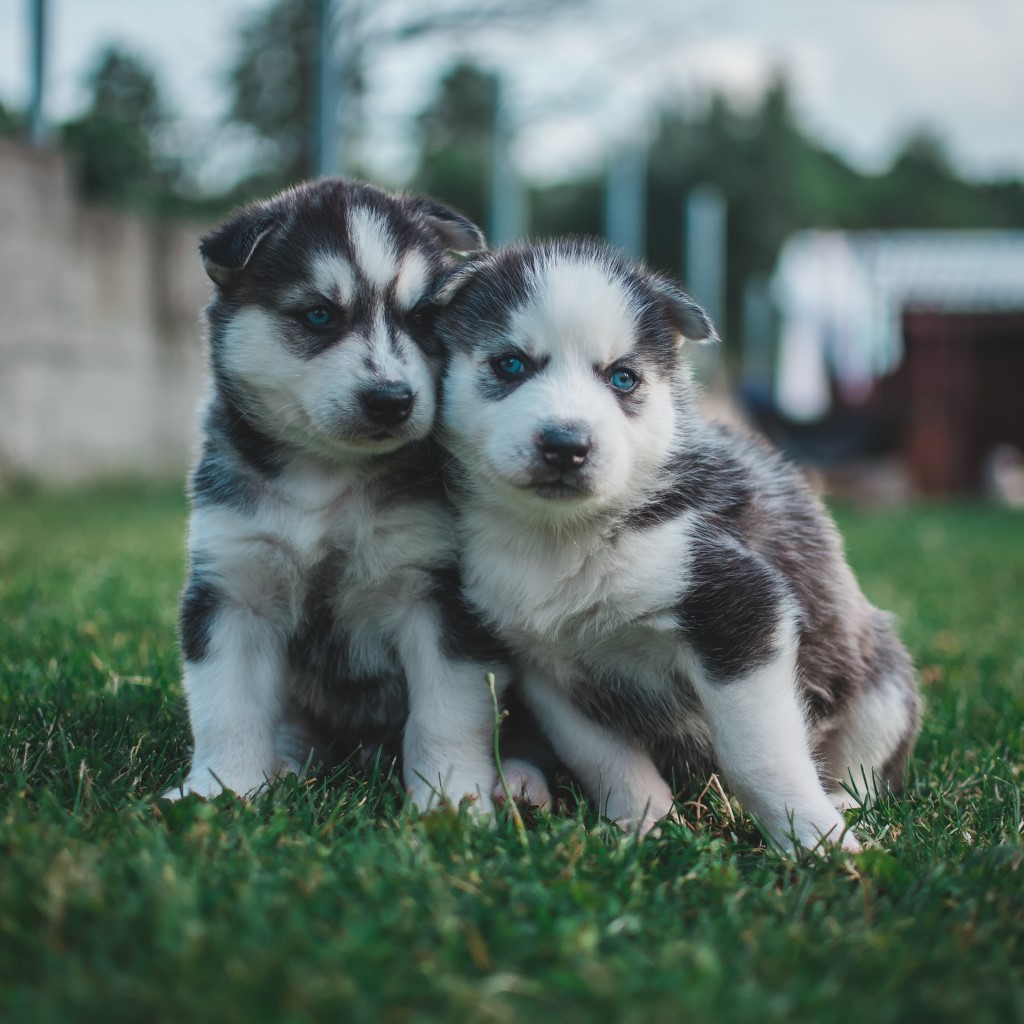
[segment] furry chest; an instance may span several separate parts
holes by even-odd
[[[318,621],[324,629],[341,622],[357,647],[373,646],[370,637],[392,635],[401,625],[401,620],[415,605],[424,600],[430,588],[430,570],[451,566],[456,556],[447,517],[440,505],[425,501],[378,503],[349,501],[343,511],[331,518],[315,546],[307,549],[302,582],[302,621]]]
[[[464,571],[468,596],[509,640],[583,655],[600,645],[617,644],[623,649],[657,646],[655,641],[676,629],[675,607],[684,574],[688,538],[682,524],[674,523],[586,547],[561,539],[551,544],[537,543],[535,536],[517,544],[483,533],[470,537]]]
[[[448,518],[441,503],[427,499],[396,498],[376,493],[372,486],[361,486],[358,480],[319,491],[309,485],[292,487],[292,492],[267,507],[268,529],[295,553],[304,574],[315,573],[319,563],[331,558],[334,572],[349,589],[390,585],[410,569],[449,564],[454,557],[454,543]],[[344,560],[336,558],[338,552],[344,553]]]
[[[614,679],[618,689],[663,689],[679,674],[679,637],[674,622],[660,618],[644,619],[604,630],[590,624],[566,623],[558,634],[547,639],[526,633],[512,633],[509,638],[512,647],[521,658],[564,685],[575,688],[588,686],[595,680]]]

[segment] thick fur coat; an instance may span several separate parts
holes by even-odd
[[[195,756],[180,793],[252,792],[283,770],[295,770],[309,752],[309,724],[342,756],[356,749],[401,756],[405,781],[415,803],[428,807],[441,793],[455,801],[468,794],[489,807],[494,768],[489,741],[492,718],[484,673],[501,669],[494,638],[477,623],[460,598],[454,533],[442,486],[442,453],[432,440],[439,364],[422,314],[424,301],[453,262],[449,250],[475,250],[484,244],[477,227],[441,205],[339,180],[306,184],[243,210],[202,241],[201,255],[216,292],[206,312],[212,385],[204,417],[204,443],[191,480],[190,573],[182,601],[180,637]]]
[[[513,652],[527,702],[560,755],[604,813],[628,827],[644,830],[673,810],[670,781],[675,773],[718,769],[776,843],[813,846],[822,840],[858,847],[839,810],[852,787],[865,799],[879,786],[899,787],[919,723],[919,701],[910,662],[886,615],[867,602],[843,556],[840,540],[826,511],[793,467],[763,443],[703,419],[697,409],[681,342],[711,339],[714,331],[703,311],[674,285],[597,244],[566,241],[481,255],[454,271],[437,291],[438,331],[449,354],[444,383],[443,435],[456,461],[450,478],[458,490],[466,599]]]

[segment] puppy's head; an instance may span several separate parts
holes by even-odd
[[[217,291],[207,311],[215,383],[254,426],[274,440],[327,458],[386,452],[428,435],[434,420],[436,367],[422,316],[423,303],[451,263],[450,250],[467,252],[485,245],[479,229],[457,213],[429,200],[390,195],[370,186],[329,179],[305,184],[245,208],[202,241],[199,252]]]
[[[678,442],[678,417],[688,378],[680,360],[681,341],[713,339],[714,330],[705,312],[673,283],[645,270],[597,242],[563,241],[481,255],[453,271],[433,295],[440,310],[436,326],[449,351],[442,420],[446,440],[479,490],[491,493],[507,506],[534,517],[559,520],[631,505],[652,484]]]

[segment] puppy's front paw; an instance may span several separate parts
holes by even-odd
[[[545,776],[539,768],[527,761],[516,759],[511,759],[503,762],[502,768],[509,795],[518,804],[543,809],[550,808],[552,797]],[[500,777],[495,784],[492,793],[495,803],[501,806],[505,803],[506,793]]]
[[[819,847],[837,847],[845,851],[858,854],[863,849],[860,842],[841,814],[836,816],[827,828],[814,829],[813,835]],[[805,846],[813,846],[815,842],[805,841]]]
[[[650,835],[655,838],[661,835],[661,825],[665,819],[653,817],[648,815],[634,819],[620,819],[616,822],[623,831],[641,838]]]
[[[221,774],[206,766],[193,765],[187,777],[180,787],[172,788],[163,794],[163,799],[178,800],[185,796],[196,795],[206,799],[214,798],[227,790],[244,799],[250,799],[267,786],[271,777],[276,777],[290,768],[282,764],[278,770],[269,774],[254,768]]]
[[[650,836],[657,839],[662,833],[662,826],[667,823],[686,824],[677,809],[673,805],[665,813],[658,815],[649,812],[634,818],[622,818],[616,819],[616,824],[626,832],[641,837]]]
[[[225,788],[219,780],[209,770],[197,772],[193,770],[181,785],[170,789],[162,794],[163,799],[175,801],[190,795],[196,795],[206,799],[210,799],[220,794]]]
[[[421,813],[428,813],[446,806],[457,806],[465,809],[470,817],[477,818],[493,815],[495,807],[492,796],[482,790],[481,786],[448,786],[443,790],[439,787],[430,785],[418,778],[407,786],[407,801]]]
[[[648,794],[620,795],[617,800],[610,799],[604,814],[625,831],[642,837],[651,834],[660,834],[659,826],[666,821],[682,822],[679,814],[673,802],[671,793],[666,784],[662,792],[653,792]]]
[[[842,816],[835,813],[834,817],[821,815],[817,821],[805,821],[796,824],[795,828],[772,830],[771,835],[772,839],[783,852],[792,853],[795,846],[820,853],[829,848],[838,848],[851,853],[859,853],[862,849],[861,844]]]
[[[863,846],[851,830],[847,829],[843,835],[839,844],[840,848],[848,852],[855,853],[859,853],[863,851]]]

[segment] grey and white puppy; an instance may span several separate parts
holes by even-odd
[[[835,527],[796,470],[764,444],[701,418],[681,349],[682,340],[711,339],[714,331],[704,312],[679,288],[597,244],[564,241],[485,254],[456,269],[434,297],[443,308],[436,327],[450,354],[444,384],[442,432],[457,461],[465,595],[514,653],[522,672],[523,694],[559,754],[606,816],[642,832],[674,810],[668,778],[680,771],[721,770],[735,793],[778,844],[830,842],[857,849],[840,813],[844,784],[899,787],[919,723],[919,701],[910,662],[886,615],[868,604],[846,563]]]
[[[210,795],[225,787],[244,795],[284,770],[294,770],[309,748],[301,727],[312,718],[343,755],[360,746],[402,756],[405,781],[415,803],[424,808],[442,794],[456,801],[467,793],[489,808],[494,770],[489,744],[492,716],[484,672],[501,670],[494,639],[475,623],[459,598],[455,540],[441,482],[442,453],[432,440],[439,364],[421,315],[422,303],[454,261],[449,252],[482,248],[483,236],[471,222],[439,204],[340,180],[325,180],[301,186],[245,208],[201,242],[202,261],[217,289],[206,311],[212,386],[205,414],[203,449],[191,480],[190,575],[181,604],[180,637],[195,756],[181,791]]]

